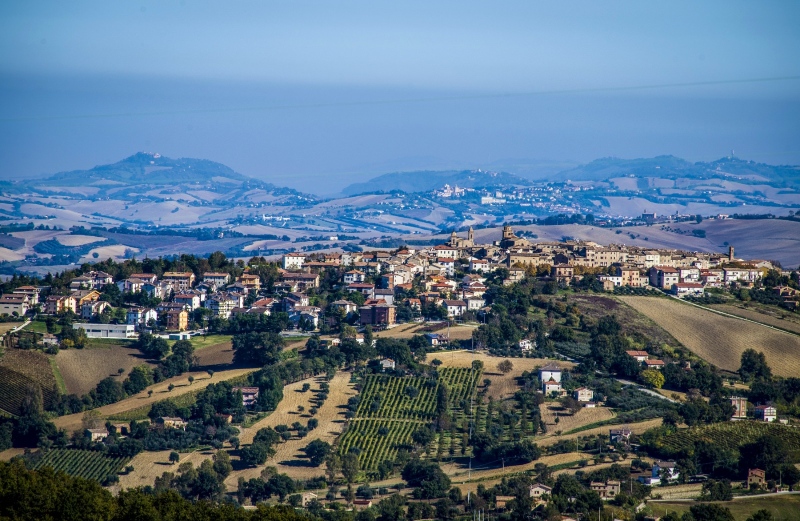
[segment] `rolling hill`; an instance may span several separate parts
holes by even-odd
[[[502,186],[528,186],[532,182],[519,176],[503,172],[490,172],[479,170],[469,170],[465,171],[428,171],[398,172],[386,174],[373,178],[365,182],[352,184],[346,187],[341,191],[347,196],[372,192],[387,192],[398,190],[409,193],[430,191],[441,187],[445,184],[454,185],[465,188],[472,188]]]

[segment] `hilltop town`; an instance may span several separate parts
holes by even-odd
[[[540,520],[564,511],[565,486],[582,490],[578,511],[657,513],[659,496],[722,499],[763,490],[778,493],[794,483],[793,466],[758,455],[757,444],[791,455],[800,446],[793,383],[799,367],[798,273],[765,260],[737,258],[732,245],[722,254],[575,241],[545,242],[519,235],[507,224],[492,242],[480,243],[471,229],[432,246],[340,252],[288,252],[275,262],[259,256],[237,261],[222,255],[99,262],[42,278],[15,276],[3,285],[0,306],[5,328],[0,369],[0,408],[11,418],[3,424],[2,454],[35,470],[48,465],[97,482],[114,492],[153,484],[179,491],[187,499],[228,497],[245,506],[289,500],[296,511],[374,513],[396,501],[418,518],[527,511]],[[717,468],[701,440],[727,435],[729,467]],[[178,476],[157,466],[182,461]],[[200,492],[202,473],[213,488]],[[436,510],[421,505],[437,499]]]

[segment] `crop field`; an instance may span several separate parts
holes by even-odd
[[[112,487],[112,493],[116,487],[124,489],[146,486],[153,486],[155,478],[160,477],[165,472],[176,472],[179,464],[174,464],[169,461],[170,450],[162,451],[142,451],[126,464],[133,466],[134,470],[130,473],[119,475],[119,484]],[[213,451],[202,450],[189,453],[180,453],[180,463],[191,462],[195,468],[199,467],[203,461],[213,457]]]
[[[38,386],[42,391],[42,398],[46,406],[54,400],[57,394],[55,385],[48,387],[41,386],[36,380],[17,371],[12,370],[7,367],[0,365],[0,410],[16,415],[20,414],[20,407],[28,392],[28,389]],[[50,375],[52,379],[52,371]]]
[[[778,308],[773,308],[765,306],[759,306],[754,309],[745,309],[738,306],[727,304],[709,306],[710,308],[773,326],[782,329],[794,332],[800,335],[800,315],[789,313],[791,312]],[[787,318],[780,318],[785,316]]]
[[[791,451],[796,455],[800,455],[800,429],[773,423],[768,423],[752,421],[738,421],[719,423],[710,425],[679,430],[665,439],[662,445],[663,450],[673,453],[678,453],[690,447],[697,441],[704,440],[727,449],[737,449],[742,446],[757,441],[760,437],[768,434],[780,438],[786,443],[787,449]]]
[[[35,469],[46,467],[51,467],[56,470],[63,471],[72,476],[101,481],[107,476],[116,474],[129,459],[122,457],[109,457],[98,451],[67,449],[52,449],[47,452],[31,466]]]
[[[582,408],[573,415],[566,414],[560,407],[556,408],[551,407],[552,404],[546,402],[540,406],[541,419],[546,423],[549,432],[559,431],[566,432],[587,425],[601,421],[609,420],[615,416],[611,410],[605,407]],[[556,418],[558,418],[558,423],[554,423]]]
[[[378,375],[366,376],[360,395],[360,400],[355,419],[351,420],[347,430],[340,440],[339,451],[344,453],[356,446],[359,450],[359,460],[363,471],[374,471],[380,462],[389,459],[393,460],[400,448],[412,444],[411,434],[434,419],[439,383],[444,384],[448,390],[448,398],[453,416],[453,423],[463,423],[463,405],[474,393],[481,373],[473,371],[471,367],[451,368],[442,367],[439,371],[439,382],[419,377],[394,377]],[[440,433],[433,444],[440,455],[446,451],[454,455],[456,443],[460,445],[461,436],[454,425],[452,432]],[[413,386],[417,393],[410,391]]]
[[[722,316],[707,310],[671,299],[648,297],[620,297],[620,300],[651,319],[671,334],[686,347],[702,358],[722,369],[730,371],[738,371],[741,355],[746,349],[751,348],[764,353],[774,374],[787,377],[800,375],[800,337],[739,319]]]
[[[134,348],[117,345],[105,345],[101,347],[89,347],[82,349],[70,349],[60,350],[55,358],[57,366],[64,380],[68,393],[80,395],[87,393],[96,386],[98,382],[107,377],[112,376],[124,379],[133,367],[146,364],[145,358]],[[123,368],[123,376],[118,377],[118,368]]]

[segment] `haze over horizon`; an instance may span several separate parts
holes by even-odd
[[[800,164],[800,52],[800,5],[788,2],[645,5],[629,2],[602,5],[572,1],[556,5],[513,2],[491,6],[476,2],[404,3],[355,2],[346,4],[249,2],[230,5],[185,1],[112,5],[101,2],[1,4],[0,8],[0,154],[3,180],[113,163],[138,151],[154,151],[170,157],[199,157],[223,163],[243,174],[317,194],[334,194],[350,183],[392,171],[431,168],[487,168],[542,171],[610,156],[630,158],[671,154],[693,161],[710,161],[729,154],[772,164]]]

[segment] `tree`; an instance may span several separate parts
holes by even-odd
[[[766,362],[766,358],[763,352],[757,352],[753,349],[747,349],[742,353],[739,374],[744,381],[759,380],[767,380],[772,377],[771,370]]]
[[[701,503],[690,508],[691,515],[693,516],[694,521],[735,521],[734,517],[729,509],[713,503]]]
[[[360,470],[360,466],[358,456],[353,453],[347,453],[341,459],[341,472],[348,484],[353,483]]]
[[[766,509],[762,509],[754,513],[749,517],[748,516],[747,521],[772,521],[773,519],[772,513]]]
[[[178,452],[175,451],[171,451],[169,455],[169,461],[173,464],[174,464],[180,461],[180,456]]]
[[[188,378],[189,384],[192,385],[194,381],[194,377],[190,375]]]
[[[308,458],[311,465],[312,466],[316,467],[322,464],[331,452],[331,445],[324,441],[317,439],[307,445],[303,450]]]
[[[659,388],[663,387],[665,382],[665,378],[663,374],[660,370],[656,369],[646,369],[639,374],[641,378],[649,387]]]
[[[513,364],[510,360],[506,359],[498,364],[497,368],[501,373],[506,374],[512,371],[513,369]]]

